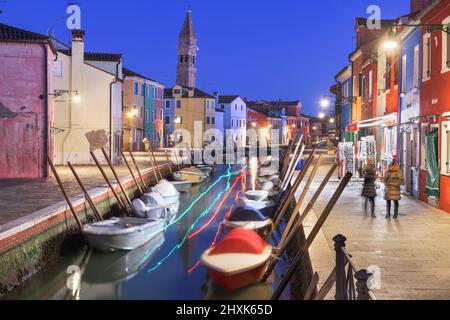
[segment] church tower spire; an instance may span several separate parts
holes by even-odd
[[[192,21],[191,10],[188,10],[183,24],[182,29],[179,35],[178,52],[178,59],[176,80],[176,84],[186,87],[194,88],[196,84],[196,57],[198,49],[197,44],[197,38],[195,32],[194,26]]]

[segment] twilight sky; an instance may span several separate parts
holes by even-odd
[[[354,48],[354,17],[359,16],[367,17],[366,10],[370,4],[380,5],[383,18],[393,18],[409,13],[409,0],[280,0],[274,1],[258,0],[89,0],[71,1],[61,0],[0,0],[0,22],[39,33],[46,33],[50,28],[54,28],[58,39],[69,42],[69,33],[65,25],[67,3],[76,1],[82,8],[82,28],[86,30],[86,50],[119,53],[124,54],[124,65],[138,72],[172,86],[175,80],[177,38],[188,6],[192,9],[194,23],[199,41],[197,87],[208,92],[218,91],[222,94],[236,94],[253,99],[280,99],[301,100],[306,114],[316,113],[321,96],[329,94],[328,90],[334,81],[334,75],[348,63],[348,55]]]

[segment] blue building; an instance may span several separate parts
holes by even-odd
[[[399,159],[404,175],[404,191],[418,198],[419,194],[420,147],[420,134],[421,130],[420,125],[420,106],[421,44],[421,32],[420,28],[406,28],[399,36],[401,42],[400,61],[399,105],[399,138],[398,151]]]
[[[352,133],[346,130],[351,123],[352,113],[353,90],[352,71],[352,65],[350,64],[340,71],[336,76],[336,80],[341,87],[342,106],[340,136],[346,139],[346,141],[353,141]]]
[[[172,88],[167,88],[169,89],[165,89],[164,96],[164,109],[163,130],[164,134],[163,141],[165,147],[169,147],[173,146],[173,133],[175,129],[174,121],[175,113],[174,107],[175,103],[175,99],[172,94]]]

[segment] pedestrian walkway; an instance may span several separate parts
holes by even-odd
[[[63,196],[55,179],[51,176],[50,178],[37,180],[0,180],[0,226],[12,221],[20,218],[64,200]],[[96,187],[107,186],[98,168],[94,165],[90,166],[74,166],[88,191]],[[73,197],[82,193],[81,189],[67,166],[58,166],[57,170],[69,195]],[[150,169],[150,161],[147,153],[143,152],[135,152],[133,154],[141,171],[146,171]],[[120,178],[131,175],[130,174],[125,164],[123,162],[114,166]],[[164,153],[156,153],[155,156],[158,164],[162,164],[166,159]],[[103,166],[111,182],[115,180],[108,166]],[[129,163],[137,178],[137,173],[130,159],[128,158]]]
[[[383,198],[383,190],[377,190],[376,207],[377,218],[364,217],[362,207],[363,200],[361,196],[362,183],[352,183],[346,189],[322,228],[322,232],[318,236],[310,249],[310,253],[314,268],[320,274],[319,288],[328,276],[335,265],[334,260],[334,245],[332,238],[339,233],[347,237],[346,247],[358,268],[366,268],[371,265],[379,266],[381,272],[381,289],[374,290],[377,299],[450,299],[450,215],[407,196],[403,196],[400,202],[400,212],[398,220],[385,220],[385,202]],[[334,177],[322,194],[315,206],[314,211],[305,222],[305,231],[307,235],[340,182]],[[324,162],[320,169],[309,194],[315,190],[331,166],[333,161],[331,157],[326,157]],[[334,287],[328,297],[333,299],[334,293]]]

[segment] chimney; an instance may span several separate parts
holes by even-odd
[[[426,7],[431,1],[432,0],[410,0],[410,13],[415,13],[420,11]]]
[[[193,88],[188,88],[188,97],[194,97],[195,91],[195,89]]]
[[[84,120],[82,119],[81,112],[77,112],[76,114],[75,110],[79,109],[80,103],[83,104],[85,100],[84,94],[85,94],[83,77],[84,63],[84,36],[85,32],[82,30],[72,29],[71,58],[71,81],[69,90],[71,90],[70,95],[72,95],[76,91],[81,98],[81,102],[77,103],[77,107],[71,108],[74,112],[72,116],[72,120],[74,125],[81,125]]]

